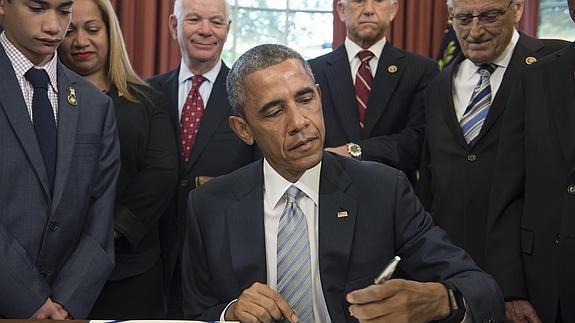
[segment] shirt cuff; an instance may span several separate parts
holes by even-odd
[[[237,302],[237,299],[235,299],[229,303],[224,309],[221,314],[220,317],[219,321],[223,322],[226,321],[225,318],[225,314],[229,307],[236,302]]]

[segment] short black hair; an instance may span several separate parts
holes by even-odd
[[[281,63],[290,59],[294,59],[298,61],[307,73],[314,84],[315,80],[312,70],[306,60],[296,51],[288,47],[277,44],[263,44],[252,48],[239,57],[233,66],[227,77],[226,85],[229,101],[236,116],[244,117],[244,106],[247,95],[245,85],[246,77],[253,73]]]

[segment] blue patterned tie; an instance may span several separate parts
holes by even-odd
[[[32,109],[34,127],[44,161],[48,177],[50,188],[52,191],[54,181],[57,151],[57,130],[52,106],[49,100],[47,92],[49,83],[49,78],[45,70],[32,67],[25,73],[25,77],[32,85],[34,90],[33,94]]]
[[[462,132],[467,143],[472,147],[474,146],[476,139],[480,132],[483,124],[491,106],[492,100],[490,81],[490,77],[497,67],[495,64],[482,64],[478,70],[478,72],[481,76],[479,81],[475,87],[469,104],[460,121]]]
[[[277,280],[278,292],[285,298],[288,303],[297,313],[299,322],[314,322],[312,294],[309,240],[307,225],[305,217],[296,200],[297,195],[301,192],[298,188],[292,185],[286,192],[286,206],[282,213],[279,224],[277,242]]]

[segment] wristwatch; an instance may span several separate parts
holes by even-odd
[[[448,317],[442,320],[437,321],[443,323],[458,323],[462,322],[465,317],[466,309],[465,301],[462,295],[459,291],[456,286],[449,282],[441,282],[447,290],[450,306],[451,311]]]
[[[350,155],[355,159],[360,160],[362,159],[362,153],[361,146],[357,145],[359,144],[351,143],[347,143],[347,150]]]

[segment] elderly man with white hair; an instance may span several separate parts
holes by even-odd
[[[418,190],[419,196],[427,210],[432,214],[436,223],[448,232],[453,242],[465,249],[482,268],[493,274],[511,266],[506,260],[492,265],[486,254],[487,219],[490,205],[489,199],[502,121],[512,87],[524,67],[534,63],[543,57],[565,46],[566,42],[555,40],[538,40],[518,32],[514,26],[520,21],[524,7],[524,0],[451,0],[447,2],[452,23],[463,53],[431,83],[426,92],[426,136]],[[519,294],[507,288],[508,284],[502,276],[495,275],[507,301],[509,319],[516,317],[514,308],[528,316],[532,313],[530,304]],[[496,247],[506,248],[505,244]]]

